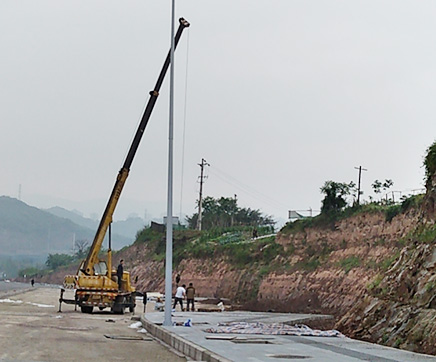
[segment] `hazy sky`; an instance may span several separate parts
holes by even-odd
[[[365,199],[372,194],[370,185],[376,179],[393,179],[395,192],[422,188],[424,173],[422,162],[426,148],[436,139],[436,3],[432,1],[294,1],[290,0],[212,1],[176,1],[177,17],[185,17],[192,25],[183,35],[176,56],[174,192],[174,214],[193,214],[198,196],[199,161],[204,157],[209,164],[204,191],[205,196],[237,196],[240,206],[259,209],[278,218],[286,218],[288,210],[320,209],[321,196],[319,189],[327,179],[342,182],[357,181],[357,165],[366,168],[361,181]],[[56,1],[52,0],[28,1],[4,0],[0,2],[0,126],[0,195],[17,197],[21,186],[21,200],[38,207],[58,206],[101,215],[153,87],[170,45],[170,1]],[[168,140],[169,77],[167,77],[132,167],[114,219],[121,219],[132,213],[157,217],[166,213]],[[182,159],[184,130],[185,136],[183,186],[182,190]]]

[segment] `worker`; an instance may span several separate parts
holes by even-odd
[[[123,271],[123,265],[124,261],[125,260],[121,259],[119,264],[117,268],[117,273],[118,285],[118,289],[121,290],[122,283]]]
[[[147,296],[147,292],[144,292],[143,295],[143,305],[144,309],[143,307],[144,311],[143,310],[144,314],[146,312]]]
[[[194,306],[195,293],[195,289],[192,282],[191,282],[186,290],[187,304],[187,311],[189,311],[190,303],[191,305],[191,310],[194,311],[195,311]]]
[[[185,291],[186,286],[184,283],[181,287],[177,287],[176,291],[174,304],[173,306],[174,312],[177,304],[178,303],[180,303],[181,311],[183,311],[183,300],[186,295],[186,289]]]

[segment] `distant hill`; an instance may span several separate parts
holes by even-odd
[[[145,225],[144,220],[139,217],[129,217],[127,220],[113,222],[112,226],[112,230],[115,234],[119,234],[123,236],[131,238],[133,243],[135,239],[138,232],[143,229]]]
[[[16,199],[5,196],[0,196],[0,248],[2,256],[45,256],[56,253],[72,253],[73,240],[86,240],[91,244],[95,235],[96,227],[88,227],[80,225],[65,217],[56,216],[52,213],[30,206],[23,202]],[[132,243],[135,239],[116,235],[114,229],[112,229],[114,233],[112,239],[113,249],[119,249]],[[106,240],[104,245],[108,246]]]
[[[126,220],[120,221],[116,221],[112,223],[112,233],[114,242],[121,238],[121,240],[128,239],[130,243],[121,245],[123,246],[131,244],[135,239],[137,232],[144,227],[144,220],[138,217],[131,217]],[[78,225],[91,229],[95,231],[98,227],[99,221],[83,217],[79,213],[72,211],[67,210],[63,208],[57,206],[45,210],[50,213],[59,217],[65,218],[70,220]],[[118,242],[118,244],[122,244]]]
[[[74,211],[70,211],[58,206],[57,206],[47,209],[44,210],[56,216],[70,220],[76,224],[90,229],[95,231],[98,226],[98,222],[97,220],[93,220],[89,218],[86,218]]]
[[[75,224],[70,220],[58,217],[34,207],[28,205],[23,202],[13,198],[2,196],[0,199],[0,246],[3,255],[47,255],[50,253],[67,253],[71,252],[73,244],[73,238],[80,239],[92,239],[92,230]]]

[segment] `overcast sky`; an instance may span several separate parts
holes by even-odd
[[[436,139],[436,3],[432,1],[294,1],[290,0],[212,1],[185,0],[176,2],[176,16],[186,18],[192,25],[183,35],[176,54],[174,189],[174,215],[194,213],[199,189],[200,162],[203,157],[209,164],[203,195],[216,197],[237,195],[239,206],[258,209],[277,218],[286,219],[288,210],[319,210],[322,197],[319,190],[326,180],[357,183],[359,165],[367,169],[362,176],[363,199],[372,194],[371,183],[375,180],[393,179],[395,191],[406,193],[423,187],[424,172],[422,163],[426,148]],[[52,0],[28,1],[4,0],[0,2],[0,126],[0,195],[18,197],[21,184],[21,199],[32,206],[43,207],[59,206],[101,216],[142,114],[170,46],[171,1],[56,1]],[[132,167],[115,215],[116,220],[131,214],[159,217],[166,213],[167,184],[169,81],[167,77]]]

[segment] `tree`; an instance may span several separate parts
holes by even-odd
[[[89,248],[88,246],[89,244],[88,240],[84,239],[82,240],[78,240],[75,242],[75,246],[76,250],[75,257],[79,259],[83,259],[88,253],[87,252]]]
[[[320,190],[325,195],[322,201],[321,213],[324,213],[340,211],[347,205],[346,196],[350,195],[353,190],[355,186],[354,182],[350,182],[349,184],[336,182],[332,181],[326,181]]]
[[[61,266],[65,266],[71,263],[74,259],[74,257],[70,255],[64,254],[49,254],[46,261],[46,264],[50,269],[55,270]]]
[[[237,205],[237,200],[234,198],[230,198],[222,197],[218,199],[211,197],[204,197],[202,205],[202,228],[205,230],[215,227],[229,227],[234,225],[255,226],[274,225],[275,223],[272,217],[263,215],[259,210],[253,210],[249,208],[239,208]],[[197,223],[198,213],[196,213],[186,219],[190,228],[195,228]]]
[[[381,193],[382,184],[379,180],[375,180],[371,186],[373,189],[374,193],[378,194]]]
[[[432,145],[428,147],[424,161],[425,173],[425,184],[428,190],[429,189],[431,188],[432,179],[434,176],[436,172],[436,140]]]
[[[389,188],[393,186],[394,182],[390,179],[386,179],[383,183],[381,181],[377,180],[375,180],[371,186],[372,186],[374,193],[379,194],[383,191],[387,191]]]

